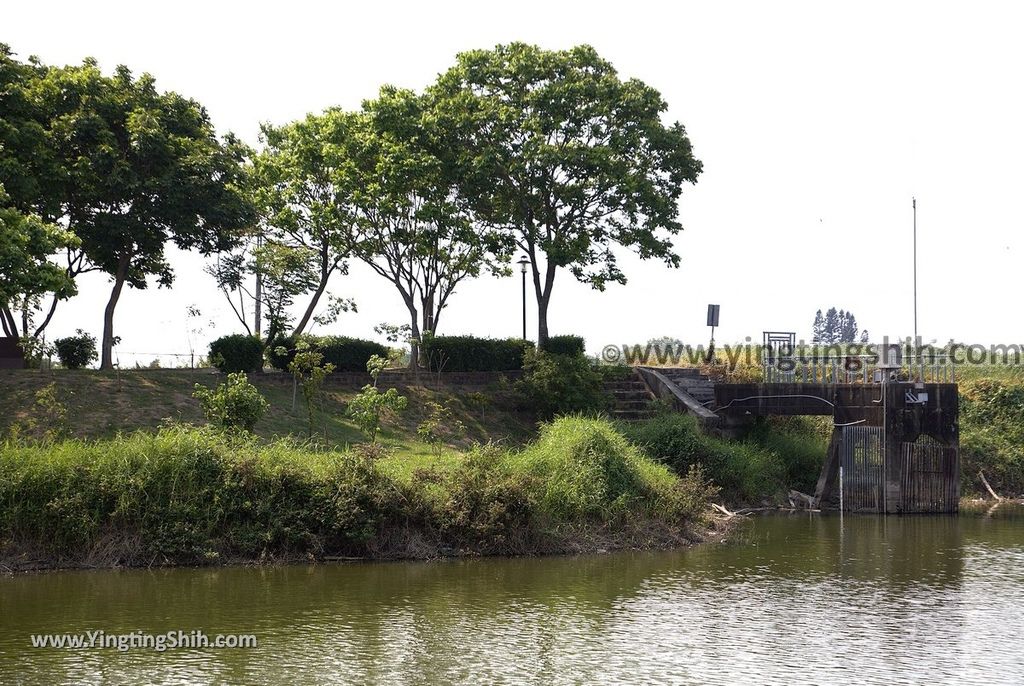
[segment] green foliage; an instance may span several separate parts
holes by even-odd
[[[664,466],[651,462],[606,419],[564,417],[542,427],[538,440],[512,459],[528,474],[534,477],[542,490],[538,501],[546,514],[562,521],[595,519],[607,521],[631,514],[646,512],[669,518],[695,517],[706,505],[707,499],[693,494],[702,488],[691,483],[685,486]],[[699,474],[690,476],[701,481],[706,495],[711,493]]]
[[[795,489],[809,494],[814,492],[827,451],[834,420],[830,417],[799,416],[795,417],[773,417],[759,418],[743,437],[743,441],[776,455],[785,468],[782,485],[789,489]]]
[[[381,521],[395,508],[392,489],[373,465],[351,454],[313,453],[285,441],[264,445],[253,438],[210,429],[170,426],[154,434],[138,433],[103,442],[67,441],[43,447],[10,444],[0,448],[0,539],[34,543],[57,555],[85,555],[99,539],[137,537],[138,543],[126,548],[128,557],[109,561],[114,564],[202,563],[238,555],[252,557],[294,553],[311,554],[360,546],[375,534]]]
[[[203,412],[210,423],[228,429],[240,429],[251,432],[270,406],[256,387],[251,384],[243,372],[230,373],[225,383],[219,385],[214,389],[210,389],[200,384],[196,384],[193,396],[200,401]]]
[[[430,445],[435,455],[439,455],[445,444],[465,437],[465,426],[454,414],[451,409],[439,403],[431,401],[426,403],[429,413],[426,419],[417,426],[417,435],[421,440]]]
[[[15,441],[36,441],[48,444],[66,436],[68,432],[67,419],[68,412],[66,403],[60,398],[56,383],[49,383],[34,394],[33,401],[27,412],[12,423],[8,432],[8,439]]]
[[[620,381],[627,380],[633,377],[636,372],[633,367],[623,364],[598,364],[596,369],[605,381]]]
[[[249,334],[261,337],[265,347],[272,350],[277,346],[292,321],[290,310],[297,297],[317,287],[318,279],[311,249],[300,245],[293,246],[265,236],[262,227],[252,227],[232,251],[218,253],[216,260],[205,267],[205,271],[214,278],[236,317]],[[259,304],[261,311],[260,331],[255,331],[255,309]],[[255,288],[258,277],[261,289]],[[286,370],[286,361],[279,369]]]
[[[37,101],[45,114],[56,167],[60,197],[53,214],[70,218],[70,228],[81,240],[81,259],[71,261],[71,268],[79,272],[96,268],[112,277],[113,285],[104,320],[101,367],[112,367],[113,315],[123,286],[146,288],[152,275],[160,285],[170,285],[174,274],[164,252],[169,241],[183,249],[207,253],[229,246],[238,230],[252,223],[254,214],[240,190],[244,149],[233,137],[220,141],[203,106],[174,92],[159,92],[151,75],[134,76],[127,67],[119,65],[112,76],[105,76],[93,59],[80,65],[47,69],[39,74]]]
[[[56,352],[53,345],[46,342],[44,338],[38,338],[30,336],[24,336],[19,339],[18,346],[23,352],[25,360],[26,368],[33,369],[42,369],[44,359],[50,358]]]
[[[621,80],[614,67],[587,44],[554,52],[520,42],[458,54],[457,61],[428,92],[438,126],[453,133],[450,153],[464,178],[462,185],[482,221],[501,228],[506,249],[527,245],[534,274],[541,344],[547,336],[547,309],[557,269],[566,267],[578,280],[600,290],[608,284],[627,280],[617,263],[615,245],[633,249],[642,259],[658,259],[677,267],[680,259],[672,250],[671,236],[681,230],[677,205],[685,183],[695,183],[703,165],[693,155],[691,144],[682,123],[664,124],[662,116],[668,105],[656,90],[636,79]]]
[[[622,425],[622,430],[629,440],[639,446],[652,458],[668,466],[677,474],[686,474],[695,466],[699,466],[703,474],[719,487],[726,498],[734,502],[755,502],[778,495],[786,486],[787,468],[785,462],[777,453],[750,442],[730,441],[713,437],[701,432],[694,418],[677,412],[665,412],[645,421]]]
[[[287,370],[295,355],[296,346],[299,341],[304,342],[309,348],[322,354],[324,362],[332,364],[336,371],[351,372],[365,370],[368,361],[374,355],[386,357],[390,354],[388,348],[374,341],[342,336],[312,336],[304,335],[299,337],[289,337],[284,339],[272,350],[268,352],[269,363],[276,369]]]
[[[854,313],[830,307],[823,317],[821,309],[816,312],[812,328],[812,341],[816,343],[832,344],[837,343],[855,343],[858,339],[859,328]],[[865,329],[860,342],[866,342],[868,333]]]
[[[418,469],[406,480],[394,475],[391,457],[371,458],[381,451],[326,452],[285,440],[264,443],[245,433],[167,424],[154,434],[139,432],[97,442],[71,440],[42,445],[10,440],[0,445],[0,544],[36,548],[54,558],[71,561],[95,554],[99,542],[114,555],[100,564],[193,564],[235,558],[298,557],[379,552],[395,529],[421,532],[425,542],[435,541],[446,548],[487,553],[531,552],[530,542],[565,525],[633,520],[683,525],[700,518],[714,492],[698,471],[680,479],[623,439],[606,420],[563,418],[545,427],[538,441],[521,452],[507,452],[488,444],[453,458],[449,469],[438,460],[432,469]]]
[[[497,553],[521,550],[525,541],[533,535],[537,526],[537,495],[541,487],[537,478],[516,468],[502,451],[491,445],[476,447],[468,453],[456,468],[440,480],[443,495],[432,518],[439,531],[455,546],[471,545],[482,552]]]
[[[353,420],[364,434],[374,443],[381,428],[382,418],[405,410],[408,405],[408,399],[398,393],[397,389],[392,388],[382,393],[376,386],[379,375],[385,368],[387,360],[374,354],[367,362],[366,367],[372,379],[372,384],[367,384],[349,402],[346,408],[346,415]]]
[[[62,366],[68,369],[80,369],[88,365],[97,359],[96,338],[78,328],[75,336],[58,339],[53,344]]]
[[[422,344],[424,356],[431,361],[431,369],[445,371],[504,371],[517,370],[523,367],[525,352],[534,346],[531,342],[516,338],[496,339],[464,335],[460,336],[435,336],[425,337]]]
[[[998,379],[977,379],[961,383],[960,431],[962,474],[965,492],[986,493],[978,475],[981,470],[992,487],[1000,495],[1007,497],[1024,495],[1024,384],[1018,381],[1006,381]]]
[[[302,388],[307,411],[309,437],[312,438],[315,432],[315,407],[323,407],[322,385],[327,376],[334,371],[334,365],[328,362],[324,362],[324,356],[319,350],[308,345],[305,341],[300,339],[296,344],[295,352],[288,368]]]
[[[531,351],[527,355],[523,377],[516,382],[516,388],[525,406],[533,410],[542,418],[549,419],[557,415],[580,412],[595,413],[609,409],[611,399],[603,388],[603,375],[591,361],[583,356],[573,356]]]
[[[459,283],[480,274],[485,268],[494,273],[506,273],[493,228],[477,221],[461,187],[462,177],[453,165],[445,161],[451,150],[447,130],[438,126],[428,99],[407,90],[384,86],[376,100],[366,101],[346,139],[357,179],[353,199],[359,209],[358,222],[363,232],[355,253],[375,271],[395,286],[409,312],[409,332],[414,340],[438,329],[440,317]],[[417,357],[418,346],[412,345],[412,357]]]
[[[585,355],[585,342],[583,336],[571,335],[558,335],[556,336],[550,336],[544,344],[542,349],[546,352],[553,354],[569,355],[574,356],[581,356]]]
[[[222,372],[226,373],[243,372],[247,373],[261,371],[263,366],[263,346],[259,339],[245,334],[234,334],[221,337],[211,342],[209,349],[209,357],[213,365]]]
[[[261,133],[266,147],[254,158],[249,183],[251,195],[267,226],[267,239],[278,245],[298,250],[307,259],[302,271],[309,274],[308,287],[309,299],[291,335],[302,334],[314,319],[314,312],[334,273],[347,274],[347,260],[361,238],[352,194],[357,190],[353,161],[345,144],[354,131],[356,115],[332,108],[320,115],[309,114],[304,119],[281,126],[263,125]]]
[[[18,335],[18,326],[14,311],[29,311],[37,307],[39,300],[44,294],[51,293],[58,298],[67,299],[76,293],[74,282],[63,268],[47,259],[53,254],[77,247],[79,241],[73,234],[55,225],[43,222],[37,215],[26,215],[13,208],[5,206],[12,200],[6,193],[0,176],[0,331],[7,336],[14,337]],[[34,331],[22,328],[21,335],[26,336],[32,335]],[[3,142],[0,136],[0,151],[3,151]]]

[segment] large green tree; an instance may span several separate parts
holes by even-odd
[[[164,252],[168,243],[206,253],[227,248],[235,239],[236,232],[253,221],[252,209],[238,187],[244,148],[231,137],[219,140],[205,110],[196,102],[172,92],[158,92],[153,78],[146,74],[136,78],[122,65],[110,76],[103,75],[93,59],[80,65],[48,69],[38,82],[38,97],[49,118],[49,142],[61,166],[60,216],[81,241],[81,251],[69,269],[98,269],[110,275],[113,285],[104,313],[101,368],[109,369],[113,366],[114,314],[124,286],[146,289],[148,278],[155,275],[158,285],[169,286],[174,274]]]
[[[451,142],[432,124],[424,99],[410,91],[385,86],[378,99],[365,103],[359,126],[346,138],[355,164],[356,181],[353,197],[363,235],[356,254],[367,264],[396,287],[408,312],[413,343],[410,366],[417,365],[418,342],[423,333],[436,333],[442,313],[458,285],[466,279],[477,276],[483,268],[501,270],[493,255],[495,244],[489,232],[476,225],[467,199],[461,194],[455,170],[440,152]]]
[[[296,249],[310,258],[310,267],[317,275],[308,300],[292,332],[294,336],[303,333],[309,325],[333,275],[347,273],[347,262],[359,240],[359,232],[352,200],[353,188],[353,167],[344,143],[355,123],[355,115],[332,109],[280,127],[264,126],[262,134],[266,147],[254,160],[253,194],[267,228],[267,237],[278,245]]]
[[[434,104],[433,117],[460,137],[452,151],[459,161],[463,182],[478,215],[506,232],[510,244],[524,251],[530,260],[538,310],[538,342],[542,347],[548,339],[548,310],[557,270],[567,268],[577,279],[601,291],[610,282],[626,283],[614,252],[615,245],[631,249],[644,259],[659,259],[674,267],[680,263],[672,248],[671,236],[681,230],[677,205],[684,183],[695,183],[701,169],[683,125],[661,121],[667,105],[658,92],[636,79],[622,80],[612,66],[587,45],[563,51],[547,51],[531,45],[517,43],[459,54],[456,65],[441,76],[428,92]]]

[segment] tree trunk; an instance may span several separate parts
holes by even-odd
[[[420,340],[421,333],[417,319],[417,313],[415,307],[409,307],[411,325],[410,338],[413,340],[410,344],[410,354],[409,369],[416,370],[419,368],[420,360],[420,347],[416,341]]]
[[[545,296],[538,296],[538,310],[537,314],[538,322],[538,334],[537,349],[541,350],[545,348],[549,337],[547,317],[549,298]]]
[[[253,333],[257,339],[262,340],[262,309],[263,273],[260,267],[260,262],[258,258],[254,261],[255,265],[255,285],[254,308],[254,329]],[[256,249],[258,254],[263,245],[263,236],[261,232],[256,238]]]
[[[425,333],[429,332],[432,336],[437,334],[437,318],[434,312],[434,299],[431,295],[430,297],[421,298],[422,326],[422,332]],[[414,322],[414,327],[416,326]]]
[[[535,267],[534,279],[538,310],[537,314],[538,330],[537,351],[546,348],[549,336],[547,315],[556,268],[549,261],[545,268],[544,281],[542,285],[539,273]]]
[[[7,304],[0,305],[0,322],[5,336],[16,338],[18,334],[16,322],[12,313]]]
[[[114,285],[104,313],[104,325],[102,339],[102,345],[101,370],[113,370],[112,349],[114,344],[113,323],[114,313],[125,282],[127,277],[131,259],[130,255],[124,255],[119,258],[118,266],[116,271]]]
[[[325,291],[331,272],[322,273],[320,282],[305,312],[293,332],[293,336],[301,335],[311,319],[321,297]]]

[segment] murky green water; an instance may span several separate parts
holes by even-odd
[[[454,683],[610,683],[635,682],[789,684],[814,683],[1024,683],[1024,511],[1004,506],[993,516],[905,518],[778,516],[757,519],[726,544],[675,552],[567,558],[341,565],[284,568],[74,572],[0,578],[0,683]],[[207,634],[256,634],[256,649],[150,650],[31,648],[30,635],[97,630],[113,633],[203,630]]]

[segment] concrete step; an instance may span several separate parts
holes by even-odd
[[[639,399],[635,400],[629,400],[617,401],[614,406],[615,410],[623,409],[621,410],[632,409],[644,409],[649,408],[651,400],[649,399]]]
[[[621,398],[642,397],[649,398],[651,394],[645,389],[612,389],[611,392],[615,398]]]
[[[631,410],[614,410],[612,413],[612,418],[623,421],[640,421],[648,419],[654,416],[654,412],[650,410],[639,411]]]
[[[668,367],[659,369],[665,376],[684,378],[682,377],[696,378],[702,376],[701,369],[696,367]]]

